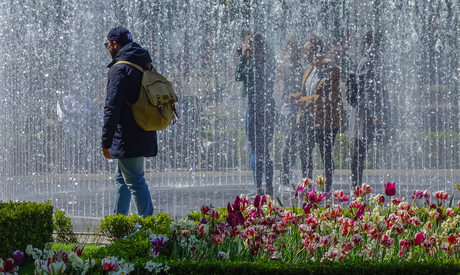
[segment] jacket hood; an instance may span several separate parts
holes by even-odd
[[[126,61],[137,64],[143,68],[144,69],[147,64],[152,62],[149,52],[138,44],[134,42],[131,42],[122,48],[118,53],[114,59],[110,63],[107,67],[109,68],[113,66],[116,62],[121,61]]]

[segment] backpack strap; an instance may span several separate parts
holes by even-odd
[[[141,72],[145,72],[144,71],[141,66],[138,65],[127,61],[120,61],[116,62],[113,66],[114,66],[118,64],[126,64],[131,66],[141,71]]]
[[[114,66],[118,64],[126,64],[131,66],[141,71],[141,72],[145,72],[144,71],[139,65],[126,61],[120,61],[116,62],[113,66]],[[133,106],[133,104],[129,102],[126,98],[123,98],[124,101],[131,110]]]

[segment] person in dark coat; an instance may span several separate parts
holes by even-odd
[[[128,30],[122,27],[117,27],[110,30],[108,34],[106,46],[113,59],[108,66],[109,70],[108,75],[107,93],[104,111],[104,124],[102,130],[102,154],[108,159],[118,159],[118,164],[116,170],[116,180],[117,190],[114,213],[128,214],[132,194],[135,201],[139,215],[144,217],[153,215],[153,206],[149,190],[144,177],[144,157],[157,156],[157,136],[155,131],[145,131],[139,127],[135,121],[132,110],[129,106],[136,102],[140,92],[143,73],[137,69],[127,64],[115,64],[119,61],[127,61],[138,65],[144,68],[151,66],[151,58],[149,52],[133,41],[131,34]]]
[[[352,178],[352,188],[362,184],[362,178],[367,147],[375,140],[384,139],[386,135],[390,121],[389,111],[390,107],[384,78],[382,74],[382,69],[380,57],[381,48],[381,33],[369,31],[365,35],[362,42],[362,57],[359,63],[356,75],[356,88],[352,88],[349,83],[349,89],[356,89],[356,93],[351,96],[349,101],[352,107],[350,113],[350,137],[354,139],[354,146],[352,150],[351,166]]]
[[[268,195],[273,196],[273,182],[274,170],[269,147],[273,137],[274,132],[275,106],[273,94],[276,64],[270,48],[260,33],[246,35],[246,42],[243,44],[239,62],[236,69],[235,76],[236,81],[243,81],[243,91],[242,96],[248,98],[248,103],[246,113],[245,128],[250,150],[250,164],[254,180],[255,190],[246,194],[249,196],[256,195]],[[265,191],[262,187],[262,183],[265,175]]]
[[[301,140],[300,153],[307,156],[307,161],[301,164],[307,167],[302,167],[302,171],[307,171],[306,176],[312,180],[313,170],[312,154],[316,143],[318,143],[321,156],[325,169],[324,174],[326,179],[324,188],[330,198],[332,186],[334,167],[332,154],[336,136],[340,128],[344,125],[343,114],[343,105],[340,90],[340,69],[331,61],[324,57],[324,44],[321,39],[314,35],[310,35],[304,48],[304,54],[306,59],[310,66],[305,73],[302,79],[301,93],[291,95],[297,100],[300,109],[297,118],[302,127],[307,127]]]

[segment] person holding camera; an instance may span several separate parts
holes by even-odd
[[[265,41],[262,35],[258,33],[246,35],[246,39],[241,49],[241,54],[237,53],[239,60],[235,74],[235,80],[243,82],[243,90],[242,97],[247,97],[247,105],[245,121],[245,128],[250,150],[250,165],[254,180],[255,190],[248,193],[248,196],[261,195],[268,195],[273,196],[273,178],[274,174],[273,161],[270,155],[269,146],[272,140],[274,132],[275,106],[273,95],[275,64],[271,50]],[[265,190],[262,188],[264,175],[265,177]]]

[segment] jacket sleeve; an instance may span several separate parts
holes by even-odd
[[[111,148],[114,135],[117,129],[117,125],[119,120],[121,108],[125,97],[125,93],[129,88],[129,84],[128,73],[126,69],[128,67],[125,65],[118,65],[113,67],[109,70],[108,77],[107,92],[105,105],[104,110],[104,124],[102,130],[102,148]]]
[[[250,66],[247,66],[247,61],[245,56],[241,54],[240,59],[236,68],[235,75],[235,80],[238,81],[245,81],[246,79],[246,75],[247,75],[249,70],[252,69],[252,62]]]

